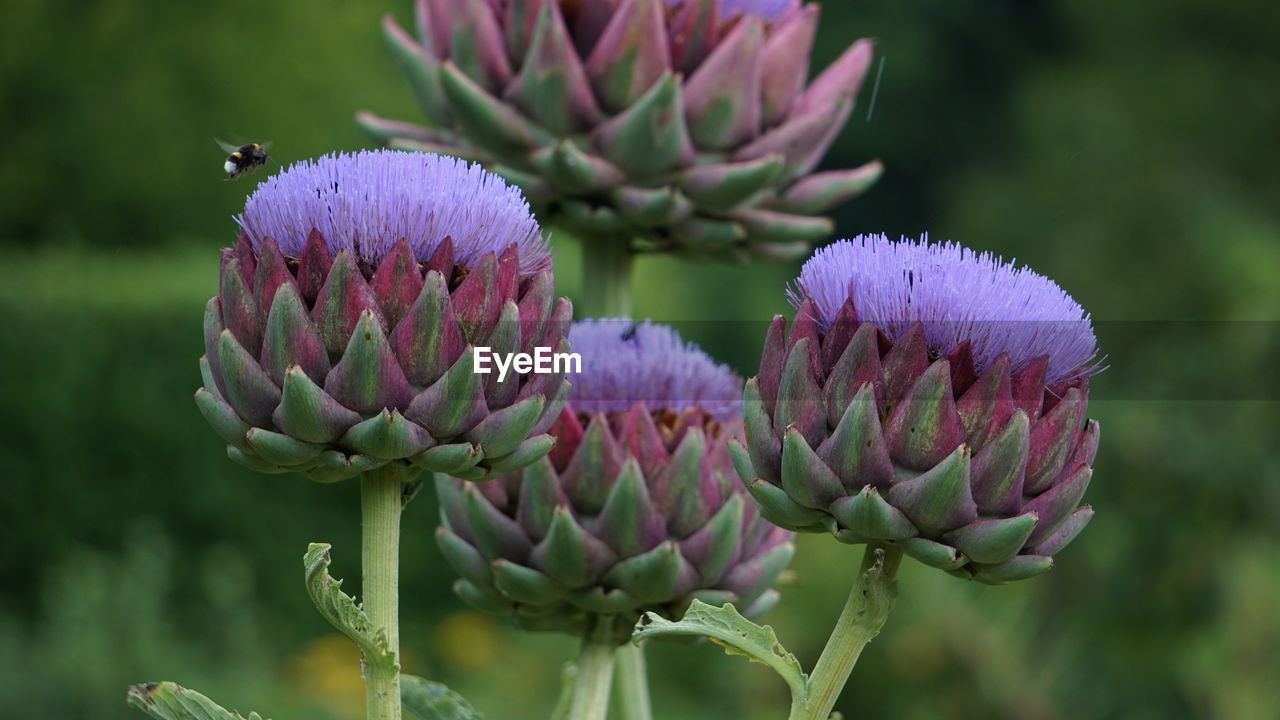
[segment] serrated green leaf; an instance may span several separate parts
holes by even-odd
[[[135,685],[129,688],[126,699],[130,705],[159,720],[263,720],[257,712],[251,712],[247,717],[235,712],[226,710],[198,692],[184,688],[172,682],[161,682]]]
[[[342,581],[334,579],[328,572],[331,561],[330,552],[331,546],[326,543],[311,543],[304,557],[306,587],[313,602],[323,617],[341,632],[349,637],[360,649],[367,664],[386,672],[399,672],[397,656],[389,650],[384,628],[375,628],[369,617],[353,598],[341,591]]]
[[[727,603],[718,608],[695,599],[679,622],[672,622],[650,611],[637,624],[631,642],[638,643],[646,639],[668,635],[687,635],[704,636],[723,647],[727,654],[744,656],[751,660],[769,666],[787,682],[794,698],[804,697],[807,678],[797,658],[783,647],[771,626],[758,625],[744,618],[732,604]]]
[[[460,695],[442,684],[411,675],[401,675],[401,696],[403,708],[419,720],[480,720],[484,717],[478,712]]]

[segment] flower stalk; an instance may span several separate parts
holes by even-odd
[[[618,693],[622,720],[653,720],[646,666],[643,648],[629,643],[618,648],[616,654]]]
[[[571,711],[577,673],[577,664],[571,660],[563,666],[561,674],[561,689],[556,703],[550,716],[550,720],[567,720]]]
[[[584,638],[577,664],[577,675],[574,686],[572,704],[567,720],[605,720],[609,707],[613,681],[615,657],[617,647],[614,641],[613,616],[602,615],[597,618],[593,632]]]
[[[861,567],[839,619],[808,681],[805,697],[800,703],[794,703],[789,720],[827,720],[864,647],[877,636],[894,605],[897,595],[896,573],[903,552],[892,545],[869,545],[864,555]]]
[[[398,464],[390,464],[364,474],[361,481],[362,531],[362,592],[364,609],[375,628],[385,633],[388,651],[398,656],[399,644],[398,607],[398,563],[403,483],[410,478],[408,469]],[[401,720],[399,662],[388,669],[367,663],[365,674],[367,719],[372,720]]]
[[[627,242],[596,238],[583,241],[583,294],[587,316],[599,318],[630,317],[632,308],[631,279],[634,255],[629,248]]]

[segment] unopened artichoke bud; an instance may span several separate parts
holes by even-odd
[[[765,521],[737,478],[725,443],[741,434],[741,379],[665,326],[620,319],[576,322],[569,337],[582,362],[581,372],[573,375],[569,402],[551,429],[558,442],[550,454],[522,470],[487,483],[437,482],[443,524],[436,533],[441,551],[461,576],[453,588],[464,600],[483,611],[513,616],[520,627],[586,634],[602,616],[617,616],[618,643],[624,642],[639,615],[650,610],[677,619],[694,599],[718,605],[732,601],[747,615],[761,614],[778,599],[771,585],[793,556],[792,534]]]
[[[832,222],[820,214],[869,188],[883,172],[878,160],[852,169],[813,172],[847,122],[872,58],[872,42],[860,39],[809,83],[810,57],[819,18],[818,4],[787,0],[417,0],[417,40],[388,17],[383,31],[425,114],[425,126],[359,113],[357,120],[370,134],[393,147],[428,150],[476,160],[524,189],[543,221],[572,228],[590,242],[619,242],[638,252],[669,252],[699,258],[792,260],[804,256],[814,242],[830,235]]]
[[[1054,555],[1078,535],[1094,514],[1090,506],[1079,506],[1090,480],[1099,438],[1099,424],[1085,420],[1090,375],[1097,372],[1096,343],[1089,315],[1051,279],[959,246],[864,236],[825,247],[806,263],[790,295],[797,308],[791,329],[780,315],[768,329],[758,376],[746,382],[744,409],[747,445],[732,448],[741,477],[773,523],[799,531],[830,532],[846,543],[893,543],[921,562],[959,576],[994,584],[1030,577],[1051,568]]]
[[[219,295],[208,302],[205,315],[204,387],[195,394],[201,412],[227,443],[230,458],[263,472],[299,471],[320,482],[339,481],[394,462],[471,480],[520,468],[546,454],[555,441],[545,432],[558,415],[569,390],[562,373],[476,373],[475,358],[482,347],[493,355],[533,354],[537,347],[565,352],[572,309],[567,299],[554,299],[551,260],[545,239],[519,191],[479,167],[452,158],[384,150],[327,156],[295,164],[259,185],[236,220],[243,230],[234,249],[223,250]]]

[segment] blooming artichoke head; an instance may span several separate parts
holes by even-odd
[[[417,0],[417,40],[387,18],[384,32],[422,107],[427,126],[385,120],[363,111],[357,119],[368,132],[396,147],[430,150],[474,159],[523,188],[545,221],[563,224],[596,242],[623,242],[636,251],[661,251],[699,257],[795,259],[832,230],[829,219],[814,216],[870,187],[882,170],[877,161],[855,169],[811,174],[849,118],[871,58],[871,41],[861,39],[809,84],[809,57],[819,16],[818,5],[789,0]]]
[[[522,470],[486,483],[437,481],[443,523],[436,533],[442,553],[461,575],[454,588],[463,599],[481,610],[513,616],[522,627],[586,634],[603,618],[615,618],[616,641],[623,643],[643,611],[678,617],[694,598],[717,604],[734,601],[748,615],[765,611],[777,598],[770,586],[792,557],[791,533],[765,521],[735,476],[725,442],[740,434],[741,379],[664,326],[618,319],[575,323],[569,339],[582,359],[568,403],[550,431],[558,440],[553,452]]]
[[[746,383],[744,412],[748,448],[732,447],[740,475],[771,521],[794,530],[830,532],[847,543],[890,542],[927,565],[991,584],[1029,577],[1052,567],[1052,556],[1073,539],[1093,517],[1092,508],[1078,506],[1090,480],[1099,438],[1098,423],[1084,420],[1090,375],[1095,371],[1096,343],[1088,314],[1050,279],[961,247],[865,236],[827,246],[806,263],[791,295],[798,308],[789,332],[781,315],[769,327],[758,376]]]
[[[545,433],[562,406],[568,387],[562,375],[512,373],[503,377],[473,373],[473,346],[489,346],[493,352],[528,352],[536,346],[565,349],[572,309],[567,299],[554,300],[550,256],[540,231],[519,191],[478,167],[454,159],[418,153],[378,151],[327,156],[293,165],[259,185],[236,220],[243,229],[234,249],[223,250],[219,293],[205,307],[204,385],[195,396],[201,412],[227,443],[231,459],[265,472],[300,471],[321,482],[340,480],[394,462],[471,479],[518,468],[547,453],[554,441]]]

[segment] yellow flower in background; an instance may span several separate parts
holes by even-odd
[[[335,718],[342,720],[363,720],[365,711],[364,687],[360,672],[360,652],[345,636],[331,634],[317,638],[288,660],[283,670],[283,675],[288,685],[298,696],[309,698]],[[474,670],[493,663],[498,655],[500,627],[491,619],[476,612],[464,611],[447,616],[434,631],[433,645],[441,661],[449,666],[465,670]],[[413,653],[405,652],[401,662],[406,671],[411,672],[421,664]]]
[[[317,638],[287,662],[284,671],[286,682],[301,696],[310,698],[337,718],[358,720],[364,716],[365,706],[364,686],[360,671],[360,652],[350,640],[338,633]]]
[[[447,666],[467,670],[477,669],[486,666],[494,660],[497,654],[499,628],[493,619],[475,612],[465,611],[455,613],[445,618],[435,630],[435,648],[440,658]]]

